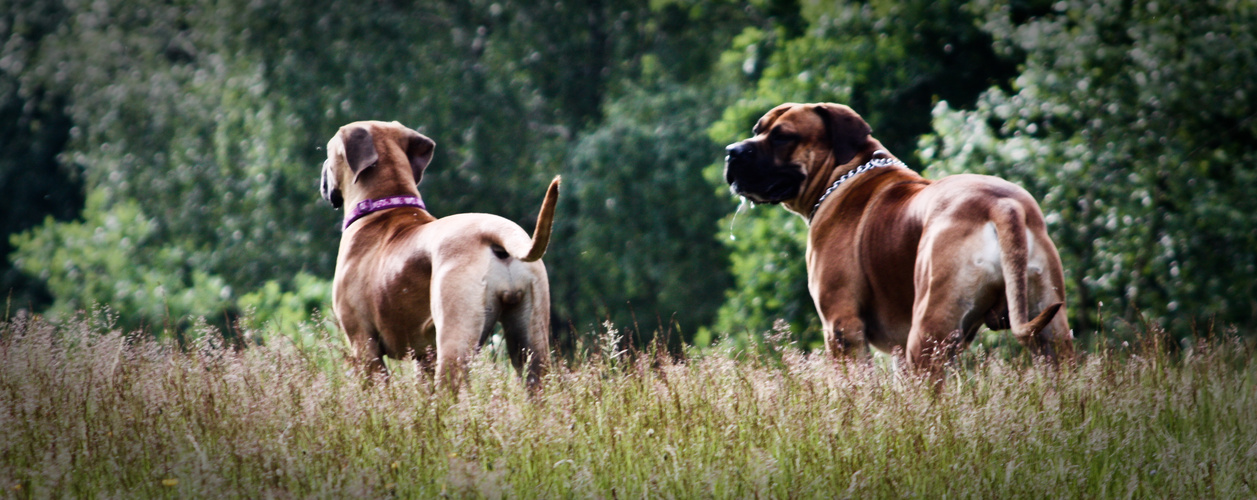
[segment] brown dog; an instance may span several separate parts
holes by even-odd
[[[922,369],[941,382],[942,366],[969,343],[983,322],[993,329],[1012,329],[1013,335],[1034,351],[1052,359],[1073,357],[1072,337],[1063,311],[1064,281],[1061,263],[1036,201],[1023,188],[993,176],[959,175],[928,181],[887,153],[861,117],[844,104],[789,104],[780,105],[763,116],[753,128],[753,137],[727,147],[725,177],[734,192],[758,203],[778,203],[809,220],[807,263],[809,289],[822,322],[827,349],[834,356],[863,353],[868,345],[887,352],[905,348],[909,365]]]
[[[322,171],[321,193],[335,208],[350,207],[341,241],[333,286],[333,308],[358,362],[369,373],[387,373],[382,357],[402,358],[409,353],[420,355],[435,347],[437,378],[456,390],[461,384],[467,361],[486,340],[500,320],[513,366],[522,373],[527,362],[527,382],[534,388],[549,367],[549,280],[541,258],[548,244],[560,180],[557,176],[548,188],[532,239],[515,223],[490,214],[460,214],[438,219],[427,213],[416,188],[433,153],[434,141],[400,124],[370,121],[347,124],[329,141]]]

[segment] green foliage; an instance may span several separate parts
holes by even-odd
[[[609,120],[576,141],[565,182],[570,193],[554,238],[563,242],[561,252],[547,261],[554,264],[553,276],[571,275],[575,285],[556,307],[560,311],[570,310],[569,316],[592,322],[601,319],[632,328],[635,340],[647,341],[657,330],[678,345],[681,339],[689,340],[699,326],[709,325],[728,285],[725,250],[709,235],[724,210],[704,179],[698,173],[720,149],[704,135],[705,125],[713,119],[712,92],[699,92],[690,87],[674,85],[638,91],[613,102],[608,109]],[[675,114],[679,109],[700,110]]]
[[[83,221],[57,223],[50,216],[43,225],[13,238],[16,266],[43,279],[57,299],[50,311],[72,317],[76,312],[106,306],[117,313],[120,327],[130,330],[142,328],[158,332],[184,327],[195,317],[221,317],[232,299],[232,289],[222,279],[187,264],[190,252],[182,248],[157,244],[155,238],[157,223],[142,212],[137,203],[125,202],[106,209],[102,195],[94,194],[88,198]]]
[[[259,336],[251,340],[264,343],[277,334],[286,336],[296,345],[304,349],[313,349],[310,343],[318,339],[310,335],[308,330],[311,325],[321,325],[325,330],[336,326],[322,312],[332,305],[332,284],[330,279],[322,279],[306,273],[299,273],[292,281],[292,290],[285,290],[278,280],[270,280],[254,291],[241,296],[237,302],[243,313],[240,326],[244,330]]]
[[[85,221],[44,225],[41,238],[28,238],[18,252],[45,267],[28,267],[34,273],[47,274],[74,264],[57,260],[37,261],[47,241],[81,241],[81,232],[90,228],[101,242],[131,242],[133,248],[78,248],[87,261],[97,263],[72,279],[83,286],[57,289],[54,310],[69,312],[97,301],[120,310],[124,324],[185,324],[191,314],[230,321],[226,314],[234,308],[231,289],[250,289],[268,275],[332,262],[325,249],[310,244],[319,227],[332,227],[333,216],[316,211],[307,169],[292,156],[298,135],[294,118],[264,81],[264,67],[243,50],[230,58],[215,29],[231,29],[214,24],[232,16],[206,16],[182,6],[100,2],[67,6],[76,13],[40,44],[40,55],[23,76],[32,82],[72,97],[67,108],[74,122],[70,148],[61,157],[83,167],[91,201]],[[150,305],[113,303],[115,295],[138,301],[154,290],[167,298],[153,298]],[[105,213],[124,218],[122,223],[92,226]],[[142,212],[144,220],[127,220]]]
[[[806,222],[790,212],[771,206],[746,209],[754,203],[745,200],[741,209],[720,222],[727,230],[718,234],[730,252],[730,273],[739,278],[738,286],[727,290],[716,322],[695,341],[699,345],[704,345],[724,333],[738,347],[746,347],[766,333],[778,318],[788,320],[791,331],[809,347],[820,348],[820,325],[808,292],[806,270],[802,262],[806,246]]]
[[[1257,84],[1251,69],[1257,62],[1257,6],[1250,2],[1140,2],[1060,2],[1052,14],[1017,25],[1003,2],[984,4],[992,14],[985,26],[1006,50],[1022,50],[1028,58],[1012,92],[992,90],[983,95],[975,111],[955,111],[944,103],[935,110],[936,135],[922,141],[924,151],[939,174],[965,171],[997,174],[1027,186],[1042,201],[1051,232],[1065,260],[1074,327],[1080,331],[1116,326],[1112,321],[1157,323],[1181,335],[1216,323],[1250,325],[1257,319],[1257,200],[1251,194],[1257,187],[1257,155],[1251,146],[1257,138],[1253,99]]]
[[[60,98],[71,129],[61,162],[80,166],[95,210],[141,210],[149,219],[142,238],[146,249],[178,249],[178,259],[137,265],[158,274],[200,276],[244,292],[270,286],[299,291],[302,273],[330,278],[336,250],[338,214],[319,201],[316,186],[322,146],[341,124],[360,119],[398,120],[433,137],[439,146],[421,188],[435,215],[480,211],[501,214],[531,228],[545,183],[561,170],[572,146],[601,124],[604,105],[642,83],[700,81],[725,43],[748,15],[740,6],[726,1],[602,2],[597,5],[521,2],[438,2],[417,6],[336,1],[294,3],[289,0],[231,1],[194,6],[147,1],[61,2],[49,0],[20,2],[8,25],[24,36],[5,46],[5,75],[24,86]],[[701,295],[691,308],[683,279],[630,284],[625,296],[577,294],[577,273],[557,273],[554,290],[576,301],[569,311],[591,311],[602,301],[619,304],[655,293],[682,300],[653,315],[669,318],[674,311],[696,311],[685,321],[706,322],[712,307]],[[79,277],[80,288],[58,287],[56,312],[85,306],[121,286],[124,275],[89,273]],[[40,252],[42,241],[75,240],[83,222],[49,224],[19,252],[25,256]],[[164,308],[126,306],[129,324],[165,322]],[[160,285],[169,295],[200,297],[195,279],[169,279]],[[235,296],[188,305],[187,310],[211,313],[238,308]],[[32,273],[52,276],[65,262],[26,259]],[[108,226],[105,241],[134,240],[135,228]],[[619,235],[592,248],[603,253],[626,238]],[[669,258],[708,259],[710,249]],[[702,112],[681,117],[700,131]],[[19,104],[34,102],[40,95],[28,93],[9,101]],[[554,323],[563,326],[588,320],[569,316]],[[31,222],[8,230],[20,231],[43,218],[39,211]],[[680,236],[710,230],[687,226]],[[6,162],[4,172],[22,172]],[[260,317],[283,313],[258,310]],[[556,256],[565,242],[555,241]]]
[[[8,236],[37,226],[50,214],[58,220],[72,219],[82,208],[82,180],[77,167],[57,163],[57,158],[68,141],[72,124],[64,109],[65,98],[24,77],[28,66],[38,59],[39,44],[69,13],[57,2],[0,0],[0,59],[0,256],[7,256],[12,250]],[[52,297],[44,284],[14,267],[6,258],[0,262],[0,292],[9,306],[20,308],[42,308],[52,303]]]
[[[434,214],[495,212],[531,228],[545,184],[560,171],[568,177],[549,258],[556,328],[582,331],[610,319],[644,342],[654,330],[701,342],[730,333],[737,344],[785,319],[804,345],[815,343],[818,326],[803,285],[803,221],[768,206],[719,220],[736,206],[719,177],[720,146],[744,137],[759,114],[784,101],[839,101],[865,115],[879,139],[914,166],[938,163],[940,172],[985,171],[1010,177],[1043,198],[1069,269],[1075,326],[1083,330],[1108,317],[1136,323],[1143,317],[1182,331],[1211,322],[1252,323],[1257,295],[1251,164],[1254,7],[1251,0],[1187,2],[900,1],[686,0],[559,2],[442,0],[418,5],[390,2],[239,0],[195,4],[137,0],[0,0],[0,226],[14,269],[0,268],[0,288],[16,307],[67,313],[99,303],[117,310],[123,325],[183,329],[196,314],[230,323],[243,308],[254,312],[245,329],[305,324],[333,270],[340,215],[318,200],[316,181],[325,143],[340,125],[360,119],[398,120],[427,134],[439,144],[421,189]]]

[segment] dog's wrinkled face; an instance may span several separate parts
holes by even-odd
[[[424,170],[433,157],[435,143],[429,138],[396,122],[365,121],[344,125],[327,144],[327,158],[322,165],[320,193],[334,208],[341,208],[344,203],[343,187],[358,183],[364,174],[382,163],[391,168],[407,164],[415,186],[421,181]]]
[[[870,134],[868,124],[847,106],[835,104],[805,104],[787,103],[770,110],[754,126],[751,138],[729,145],[726,149],[725,179],[733,192],[757,203],[780,203],[794,199],[802,193],[819,170],[847,163],[863,148]]]

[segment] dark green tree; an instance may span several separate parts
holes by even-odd
[[[38,56],[38,46],[69,14],[62,6],[54,2],[0,0],[0,72],[0,222],[0,255],[7,256],[13,249],[9,236],[24,231],[51,217],[57,220],[67,220],[77,216],[83,205],[83,187],[79,169],[72,163],[63,163],[57,159],[70,137],[72,122],[64,111],[66,96],[28,77],[27,69]],[[42,281],[23,272],[6,259],[0,265],[0,289],[8,313],[21,309],[37,309],[48,306],[53,298]]]
[[[710,236],[711,228],[724,213],[719,201],[699,172],[719,149],[702,131],[715,117],[716,108],[706,106],[714,96],[689,87],[675,86],[625,96],[608,106],[608,120],[576,143],[566,177],[570,195],[562,227],[555,234],[567,250],[555,259],[555,275],[568,275],[575,286],[565,291],[578,296],[557,306],[561,312],[570,309],[570,316],[589,322],[611,321],[643,342],[659,332],[675,349],[682,340],[690,341],[698,327],[710,323],[729,283],[724,249]],[[595,329],[587,325],[576,325],[582,331]]]
[[[614,130],[632,130],[638,147],[668,150],[661,140],[689,145],[693,155],[715,154],[701,131],[719,105],[679,96],[671,115],[640,113],[629,103],[650,101],[637,88],[681,89],[678,95],[695,96],[721,50],[750,18],[767,19],[758,10],[726,1],[438,2],[419,5],[339,1],[241,0],[189,5],[146,1],[67,2],[44,0],[21,8],[63,10],[33,44],[24,67],[12,71],[27,87],[65,98],[50,108],[68,118],[69,142],[51,154],[81,168],[91,213],[74,222],[49,220],[20,237],[12,257],[22,270],[47,282],[57,300],[53,310],[69,312],[101,304],[117,309],[122,327],[180,324],[178,317],[201,315],[227,323],[244,308],[262,317],[295,317],[259,308],[308,303],[327,289],[308,277],[331,277],[341,216],[319,200],[316,183],[323,146],[341,124],[360,119],[398,120],[436,139],[437,153],[420,188],[436,216],[465,212],[496,212],[530,228],[547,181],[563,171],[584,183],[601,182],[581,169],[606,160],[580,143],[617,147]],[[602,319],[573,317],[599,310],[596,305],[666,299],[664,309],[642,314],[702,323],[711,317],[710,299],[688,292],[697,282],[663,276],[660,271],[624,274],[629,281],[594,292],[579,280],[575,246],[558,236],[552,248],[558,325],[588,325]],[[654,227],[624,226],[624,231],[663,229],[668,237],[691,238],[711,225],[684,218],[704,229],[663,222],[678,212],[674,206],[651,206]],[[681,270],[701,259],[711,265],[710,239],[700,237],[693,254],[665,253]],[[609,234],[606,239],[580,240],[596,256],[618,251],[634,234]],[[558,218],[594,222],[567,209],[590,205],[565,191]],[[643,159],[636,159],[637,178],[684,185],[692,179],[655,179]],[[645,135],[674,120],[691,128],[686,134],[675,124],[652,144]],[[707,289],[721,289],[722,272],[711,272]],[[155,307],[154,297],[182,297]],[[650,193],[650,185],[618,187]],[[690,166],[694,157],[671,157]]]
[[[98,2],[71,6],[72,12],[40,44],[23,78],[74,97],[65,104],[76,130],[63,157],[83,167],[95,211],[143,216],[144,230],[121,223],[83,232],[78,224],[48,223],[21,240],[15,257],[22,268],[55,283],[58,310],[85,308],[96,302],[118,308],[123,326],[164,323],[139,304],[153,297],[147,288],[122,285],[131,279],[91,263],[108,262],[114,249],[79,240],[88,236],[116,242],[145,242],[130,255],[175,256],[133,264],[147,282],[158,283],[165,294],[217,297],[170,313],[223,317],[234,313],[236,297],[275,279],[287,290],[302,271],[330,277],[336,247],[338,214],[320,203],[315,186],[322,145],[342,123],[365,118],[397,119],[437,138],[440,161],[423,187],[438,213],[475,210],[517,215],[527,186],[528,212],[534,212],[544,180],[531,187],[520,179],[554,175],[535,171],[536,151],[520,146],[540,142],[527,112],[547,104],[529,101],[529,85],[512,85],[513,63],[494,58],[507,43],[485,45],[483,25],[459,3],[424,8],[329,1],[315,6],[277,0],[269,2],[233,2],[188,6],[145,2]],[[216,294],[192,293],[209,283],[222,284]]]

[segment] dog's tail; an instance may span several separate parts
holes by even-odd
[[[561,176],[555,176],[548,188],[532,235],[531,246],[526,255],[519,260],[530,262],[539,260],[546,252],[551,234],[555,209],[558,199]]]
[[[1027,215],[1023,206],[1012,199],[1003,199],[996,202],[991,211],[990,220],[995,224],[1001,253],[1001,265],[1003,270],[1010,323],[1013,335],[1020,340],[1033,342],[1047,326],[1063,306],[1063,302],[1054,303],[1046,307],[1033,319],[1029,317],[1031,305],[1027,269],[1031,248],[1026,222]]]

